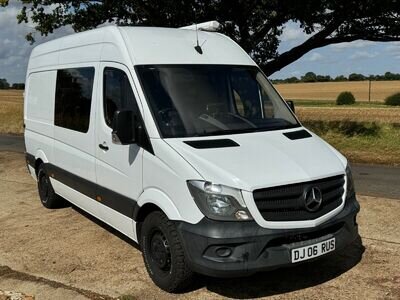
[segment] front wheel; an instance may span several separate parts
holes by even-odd
[[[193,281],[194,274],[191,270],[186,261],[182,244],[177,231],[175,224],[168,219],[162,212],[156,211],[148,215],[143,224],[141,236],[141,243],[143,256],[148,273],[156,285],[167,292],[177,292],[183,290],[189,286]]]

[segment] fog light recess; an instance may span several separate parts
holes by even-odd
[[[220,257],[227,257],[231,255],[232,254],[232,250],[230,248],[226,247],[218,247],[215,251],[216,255]]]

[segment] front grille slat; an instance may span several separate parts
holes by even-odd
[[[293,197],[298,197],[302,195],[303,191],[302,189],[298,188],[296,189],[291,190],[285,189],[280,189],[264,192],[257,193],[254,198],[256,199],[254,200],[261,200],[267,198],[277,199]]]
[[[265,220],[270,221],[289,221],[312,220],[322,216],[341,205],[344,191],[344,185],[345,181],[343,175],[339,175],[318,180],[281,186],[255,190],[253,196],[256,206]],[[319,188],[322,194],[322,202],[320,207],[316,212],[311,212],[306,209],[304,200],[304,196],[311,187],[315,187]]]
[[[259,210],[261,210],[266,209],[264,210],[272,209],[276,209],[291,208],[295,207],[297,208],[301,208],[302,204],[302,198],[299,197],[297,198],[282,199],[270,201],[258,201],[257,206]]]
[[[344,189],[341,187],[337,189],[323,194],[323,201],[328,202],[330,202],[334,200],[335,199],[339,198],[343,195]]]

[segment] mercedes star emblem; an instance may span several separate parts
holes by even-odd
[[[321,190],[317,187],[310,187],[306,192],[304,197],[305,203],[305,207],[308,211],[313,212],[317,211],[320,207],[322,202],[322,194]]]

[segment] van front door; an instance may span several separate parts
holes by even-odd
[[[96,138],[97,142],[96,159],[97,193],[96,199],[102,204],[102,220],[109,224],[133,239],[137,241],[134,223],[132,219],[135,203],[142,191],[142,161],[143,149],[136,144],[126,145],[112,144],[112,130],[111,128],[115,111],[120,110],[130,110],[139,113],[136,90],[133,87],[133,83],[130,72],[125,66],[115,63],[102,63],[100,69],[102,73],[102,86],[100,94],[100,101],[98,101],[97,118],[97,130]]]

